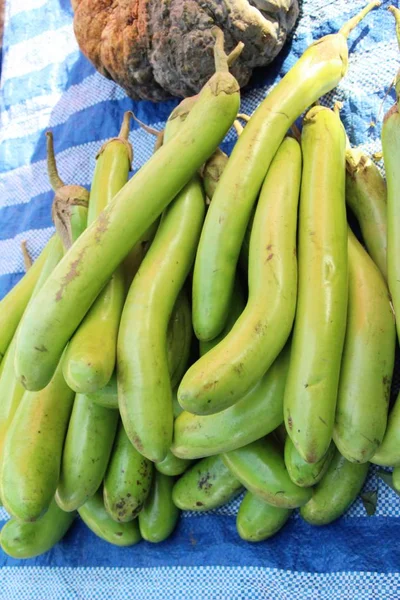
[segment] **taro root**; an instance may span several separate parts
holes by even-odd
[[[264,66],[271,62],[281,49],[298,16],[298,0],[72,0],[74,11],[74,30],[81,50],[101,73],[121,85],[133,99],[164,100],[172,96],[185,97],[196,94],[214,71],[213,48],[215,42],[211,29],[216,25],[224,31],[226,48],[230,52],[240,40],[245,44],[244,50],[232,68],[232,72],[242,86],[246,85],[255,67]]]

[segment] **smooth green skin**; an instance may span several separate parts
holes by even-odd
[[[166,475],[156,471],[154,477],[150,494],[143,508],[138,517],[140,533],[147,542],[158,543],[164,541],[171,535],[175,528],[179,518],[180,512],[172,500],[172,495],[175,479]]]
[[[205,416],[194,415],[188,412],[183,412],[174,422],[174,437],[171,449],[174,454],[181,458],[193,459],[229,451],[242,447],[262,437],[276,429],[283,420],[283,399],[290,356],[290,347],[288,344],[257,385],[232,407],[213,415]]]
[[[158,228],[160,219],[156,219],[145,232],[141,235],[139,239],[122,262],[122,266],[125,277],[125,289],[127,293],[132,282],[133,278],[136,274],[154,238]]]
[[[179,403],[177,399],[177,391],[176,388],[173,392],[173,399],[172,397],[173,403],[173,416],[175,420],[183,411],[183,410]]]
[[[296,239],[297,211],[301,172],[301,153],[298,141],[287,137],[278,150],[269,170],[262,189],[255,216],[251,236],[249,263],[249,297],[246,307],[229,333],[221,342],[189,368],[179,387],[178,399],[184,409],[195,414],[206,415],[216,413],[231,406],[246,394],[266,372],[284,346],[292,327],[296,306],[297,284]]]
[[[348,53],[346,38],[342,33],[326,36],[312,44],[255,111],[236,143],[216,190],[206,218],[196,258],[193,285],[193,325],[197,338],[206,340],[215,337],[223,328],[228,312],[239,253],[252,209],[268,169],[288,129],[305,110],[323,95],[335,87],[347,71]]]
[[[118,412],[99,406],[92,402],[84,394],[76,394],[63,451],[60,477],[56,494],[56,500],[61,509],[68,511],[73,511],[84,505],[88,498],[94,495],[99,488],[106,472],[112,449],[119,418]]]
[[[161,462],[166,456],[172,442],[173,428],[172,392],[167,357],[167,330],[171,314],[178,295],[184,284],[192,265],[205,213],[204,195],[199,178],[194,177],[165,212],[155,238],[130,288],[121,318],[118,340],[118,398],[121,417],[129,439],[139,452],[154,462]],[[174,137],[167,145],[173,143]]]
[[[23,521],[33,521],[39,518],[49,506],[54,496],[58,483],[62,458],[63,446],[74,399],[74,393],[65,383],[60,364],[48,386],[39,392],[25,392],[6,435],[1,473],[1,494],[4,506],[11,515]]]
[[[313,488],[311,500],[300,509],[300,513],[303,519],[314,525],[324,525],[330,523],[342,516],[354,501],[361,490],[367,475],[369,463],[358,464],[347,461],[337,450],[322,480]]]
[[[387,281],[387,222],[386,183],[378,168],[372,160],[360,150],[351,148],[346,150],[346,202],[353,212],[359,223],[363,238],[369,254]]]
[[[174,504],[182,510],[190,510],[202,512],[219,507],[227,503],[236,496],[243,490],[242,484],[238,480],[225,465],[220,456],[211,456],[203,459],[195,464],[181,476],[174,486],[172,496]]]
[[[239,259],[239,266],[243,272],[247,275],[248,271],[249,263],[249,254],[251,234],[255,213],[255,208],[254,206],[246,229],[246,231],[243,240],[240,252]]]
[[[23,398],[25,390],[16,376],[14,366],[18,326],[17,331],[10,345],[3,366],[0,385],[0,473],[2,473],[3,458],[5,451],[5,441],[9,430]],[[51,238],[46,247],[45,261],[42,266],[28,304],[32,302],[61,259],[64,253],[63,243],[57,234]],[[72,241],[74,242],[86,226],[87,214],[87,208],[82,206],[74,206],[71,211],[70,218]],[[61,445],[65,434],[63,420],[68,412],[68,396],[73,393],[66,389],[65,382],[59,378],[60,383],[50,387],[49,393],[57,394],[59,386],[62,400],[65,404],[60,413],[60,420],[56,422],[56,434],[58,429],[62,434]],[[25,400],[33,416],[45,420],[45,427],[51,426],[51,421],[47,423],[45,412],[47,404],[52,402],[52,398],[45,396],[44,400],[43,413],[40,413],[40,405],[37,416],[34,411],[34,399]],[[41,440],[32,438],[24,441],[32,444],[32,448],[39,447],[39,453],[50,451],[46,446],[41,444]],[[53,464],[50,459],[44,466],[53,474],[57,471],[59,458],[56,452]],[[19,417],[21,422],[15,434],[17,440],[19,435],[23,435],[23,427],[29,427],[29,421],[25,421],[21,413]],[[42,491],[44,495],[41,501],[40,493],[33,503],[38,500],[40,509],[40,503],[49,491],[45,487]],[[31,468],[40,468],[40,453],[38,464],[32,459]],[[60,449],[59,443],[53,438],[57,453]],[[34,485],[34,480],[28,482],[27,495],[31,486]],[[20,482],[21,474],[17,474],[16,484]],[[11,503],[16,502],[15,497],[11,494]],[[4,480],[1,474],[0,479],[0,488]],[[23,474],[23,460],[19,466]],[[38,480],[38,485],[41,486],[41,474]],[[51,478],[48,484],[53,485]],[[17,511],[21,509],[17,503]],[[44,398],[39,395],[40,401]],[[22,446],[22,451],[27,450]],[[43,473],[47,473],[44,468]],[[55,492],[51,492],[52,497]]]
[[[280,508],[270,505],[260,498],[248,491],[244,497],[240,505],[236,521],[236,525],[239,536],[245,541],[254,542],[262,541],[271,537],[277,533],[286,523],[292,513],[291,509]]]
[[[0,302],[0,362],[5,354],[33,292],[52,245],[54,238],[50,238],[40,255],[30,268],[19,281]]]
[[[14,369],[14,363],[16,343],[16,337],[14,336],[7,350],[2,363],[2,372],[0,378],[0,465],[2,459],[3,449],[5,437],[25,390],[15,376]]]
[[[256,441],[244,447],[223,454],[222,458],[225,464],[237,479],[250,491],[272,505],[281,508],[295,508],[303,505],[308,502],[311,497],[310,489],[297,486],[291,480],[285,466],[283,456],[277,444],[271,436]]]
[[[110,517],[119,522],[128,522],[134,519],[142,509],[150,491],[153,474],[153,464],[134,448],[124,430],[122,423],[120,423],[112,453],[104,480],[103,494],[105,507]]]
[[[88,219],[88,206],[84,206],[76,205],[71,207],[70,215],[71,235],[71,240],[73,245],[87,227]],[[86,199],[89,203],[89,193],[85,189],[78,186],[73,187],[77,187],[84,200]],[[64,248],[64,254],[66,251]]]
[[[16,377],[14,367],[16,340],[15,334],[9,345],[4,359],[1,363],[0,388],[0,465],[3,451],[4,438],[13,418],[23,394],[25,390]],[[39,258],[34,264],[29,271],[35,268],[35,277],[29,281],[35,283],[29,294],[28,303],[35,295],[44,283],[57,264],[61,260],[63,253],[63,248],[59,237],[56,235],[50,239]],[[23,288],[26,292],[27,289],[24,284]],[[17,299],[15,304],[18,305]]]
[[[127,140],[121,137],[117,137],[109,140],[103,145],[96,157],[96,163],[92,181],[88,214],[88,227],[106,207],[112,199],[122,188],[126,184],[131,166],[130,161],[132,150],[131,146]]]
[[[16,343],[16,335],[14,335],[3,361],[2,362],[2,373],[0,377],[0,473],[3,453],[5,437],[25,391],[20,382],[15,375],[14,367]],[[55,234],[48,243],[44,251],[46,259],[42,266],[34,288],[31,295],[33,299],[46,280],[63,256],[63,249],[61,241],[59,237]]]
[[[400,469],[399,467],[395,467],[393,470],[392,477],[392,484],[396,491],[400,493]]]
[[[391,385],[395,354],[396,329],[387,286],[378,268],[349,229],[348,246],[349,268],[349,293],[346,334],[342,360],[333,437],[335,444],[343,456],[349,461],[363,463],[370,460],[382,442],[386,431]]]
[[[212,199],[220,179],[228,161],[228,156],[219,148],[217,148],[213,155],[209,159],[206,163],[203,170],[202,175],[203,182],[206,195],[211,201]]]
[[[191,318],[191,309],[186,291],[183,288],[176,301],[169,321],[167,333],[167,344],[168,362],[171,381],[171,387],[174,388],[179,384],[185,371],[189,359],[193,332]]]
[[[120,267],[114,273],[106,286],[88,312],[68,345],[63,364],[63,373],[68,384],[76,393],[92,393],[104,387],[110,381],[116,362],[116,352],[118,332],[121,314],[124,306],[125,290],[124,275]]]
[[[199,341],[199,348],[200,356],[204,355],[215,347],[231,330],[242,313],[246,305],[246,300],[242,286],[238,278],[236,278],[231,301],[229,313],[226,324],[220,334],[212,340],[206,341]]]
[[[135,545],[142,539],[139,530],[138,520],[136,519],[127,523],[118,523],[109,516],[104,506],[102,489],[99,489],[95,495],[90,498],[83,506],[77,510],[81,518],[88,527],[92,531],[100,538],[114,545],[123,547]]]
[[[284,399],[284,414],[286,428],[297,450],[306,462],[316,463],[326,454],[332,438],[341,361],[345,334],[348,291],[347,226],[345,202],[345,132],[338,116],[331,110],[317,105],[306,114],[302,132],[303,168],[299,215],[299,281],[297,309],[293,335],[291,359]]]
[[[167,355],[171,384],[173,388],[179,383],[187,363],[192,335],[191,318],[191,314],[188,300],[186,295],[181,293],[176,301],[169,323],[167,333]],[[91,399],[90,400],[101,406],[112,409],[118,409],[118,401],[117,378],[116,372],[114,372],[109,382],[102,388],[86,396]]]
[[[19,559],[25,559],[34,557],[43,554],[48,551],[62,539],[72,524],[76,516],[76,513],[67,513],[61,510],[53,499],[47,511],[39,520],[30,523],[26,523],[13,519],[9,520],[4,526],[1,531],[0,542],[2,550],[11,557]]]
[[[217,72],[205,85],[199,94],[197,100],[177,134],[157,151],[152,157],[128,182],[101,214],[88,228],[60,263],[24,316],[17,342],[16,368],[17,376],[25,381],[26,389],[42,389],[50,379],[58,363],[66,344],[104,285],[132,247],[211,155],[222,140],[236,117],[240,105],[239,85],[233,76],[226,72]],[[38,352],[37,347],[46,348],[47,352]],[[174,117],[180,112],[175,110]]]
[[[306,463],[297,451],[289,436],[287,435],[284,448],[284,455],[285,465],[290,478],[297,486],[304,487],[311,487],[318,483],[322,478],[327,470],[335,452],[335,447],[332,441],[326,454],[321,460],[316,463]]]
[[[97,391],[90,394],[86,394],[86,397],[94,403],[109,409],[118,409],[118,401],[117,380],[117,376],[115,371],[107,385]]]
[[[398,200],[398,192],[400,184],[400,176],[398,167],[400,159],[400,115],[398,111],[398,106],[394,105],[390,111],[386,114],[382,127],[381,138],[387,185],[387,258],[388,284],[391,296],[395,314],[400,316],[400,264],[398,258],[400,255],[400,204]],[[397,335],[400,340],[400,318],[396,320],[397,331]]]
[[[96,299],[69,343],[65,357],[63,367],[64,376],[69,386],[78,393],[90,393],[102,388],[107,384],[111,377],[115,367],[118,330],[125,297],[125,282],[123,269],[120,265],[112,275],[110,280]],[[105,144],[98,155],[92,184],[88,216],[88,226],[92,223],[127,182],[130,168],[129,150],[126,143],[116,138]]]
[[[180,475],[184,473],[189,467],[192,463],[192,460],[176,457],[170,449],[167,454],[165,459],[161,462],[155,464],[155,467],[158,472],[162,473],[171,477]]]
[[[386,467],[395,466],[393,467],[400,466],[400,392],[397,397],[394,405],[389,414],[386,431],[382,442],[374,454],[370,459],[371,463]]]
[[[279,148],[272,162],[262,188],[256,211],[251,234],[249,261],[249,298],[245,309],[229,333],[221,342],[191,366],[183,378],[178,391],[178,399],[184,409],[195,414],[206,415],[216,413],[231,406],[247,393],[267,371],[282,349],[292,329],[296,306],[297,288],[297,268],[296,251],[297,209],[301,175],[301,151],[298,142],[292,138],[286,138]]]

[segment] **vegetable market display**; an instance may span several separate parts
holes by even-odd
[[[64,184],[57,171],[52,136],[48,134],[48,173],[55,195],[52,211],[56,232],[23,278],[0,304],[0,498],[12,518],[1,530],[0,545],[11,557],[28,558],[47,551],[63,537],[78,515],[98,537],[118,546],[131,546],[143,539],[156,544],[171,536],[182,509],[202,512],[220,507],[245,490],[237,516],[237,534],[246,541],[262,541],[279,532],[297,507],[302,518],[314,525],[324,525],[340,517],[358,496],[371,464],[394,468],[392,484],[400,494],[400,398],[388,410],[400,311],[398,232],[400,220],[398,154],[400,150],[400,126],[397,102],[385,117],[381,135],[387,184],[371,159],[350,146],[337,108],[319,106],[318,99],[336,86],[347,70],[347,35],[378,3],[372,2],[338,32],[314,42],[251,116],[241,115],[239,85],[228,70],[244,47],[241,43],[227,56],[222,32],[215,28],[215,73],[197,96],[185,99],[170,115],[163,136],[159,135],[152,158],[128,181],[133,155],[128,139],[131,113],[125,113],[120,133],[99,150],[90,193],[78,186]],[[239,137],[229,158],[218,147],[233,124]],[[357,238],[347,222],[346,203],[358,221]],[[390,7],[395,17],[400,39],[400,10]],[[292,125],[303,115],[301,133]]]

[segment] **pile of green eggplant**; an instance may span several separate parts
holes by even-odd
[[[118,546],[131,546],[143,539],[156,544],[171,536],[182,510],[203,512],[220,507],[245,491],[236,519],[239,537],[256,543],[278,533],[296,508],[309,524],[325,525],[340,517],[355,500],[363,486],[370,464],[393,468],[392,486],[400,492],[400,399],[389,405],[400,312],[400,121],[398,103],[386,114],[381,132],[386,181],[373,160],[348,142],[338,106],[330,108],[317,103],[345,77],[348,64],[347,36],[378,2],[373,2],[335,33],[313,43],[249,117],[240,113],[240,87],[228,69],[243,49],[242,43],[226,55],[222,33],[215,28],[215,73],[197,96],[185,99],[173,110],[149,160],[128,179],[134,157],[129,138],[131,112],[125,113],[120,132],[99,150],[90,191],[63,182],[57,170],[52,134],[47,133],[48,175],[55,194],[52,209],[55,231],[42,253],[0,305],[0,499],[11,517],[0,533],[1,548],[12,557],[28,558],[47,551],[66,534],[77,514],[98,537]],[[229,157],[218,147],[234,124],[238,138]],[[390,7],[400,27],[400,11]],[[400,75],[395,90],[400,97]]]

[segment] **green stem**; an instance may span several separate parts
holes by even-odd
[[[340,112],[343,107],[343,102],[337,100],[334,104],[333,111],[338,117],[341,121]],[[346,131],[345,130],[346,142],[346,150],[349,151],[351,150],[351,146],[349,138]]]
[[[243,42],[239,42],[235,48],[227,55],[224,49],[224,35],[221,29],[216,26],[212,28],[212,33],[215,39],[214,51],[214,55],[215,67],[216,72],[229,72],[229,68],[237,59],[241,53],[244,47]]]
[[[342,27],[338,32],[347,39],[350,33],[372,9],[381,5],[381,2],[378,0],[374,0],[367,5],[362,11],[353,17],[344,25]]]
[[[227,58],[227,61],[228,67],[231,67],[240,55],[244,47],[244,43],[242,42],[238,42],[237,46],[231,51]]]
[[[251,117],[251,116],[244,113],[238,113],[237,118],[246,121],[244,122],[249,122]]]
[[[227,60],[227,55],[224,50],[224,35],[221,29],[217,27],[213,27],[212,32],[215,39],[214,52],[214,56],[215,68],[216,72],[220,72],[229,71],[228,61]]]
[[[55,192],[59,189],[65,185],[59,176],[57,169],[54,151],[53,135],[51,131],[46,132],[47,140],[47,167],[49,180],[52,187]]]
[[[238,136],[240,136],[243,131],[244,128],[243,127],[237,119],[236,119],[233,124],[234,127]]]

